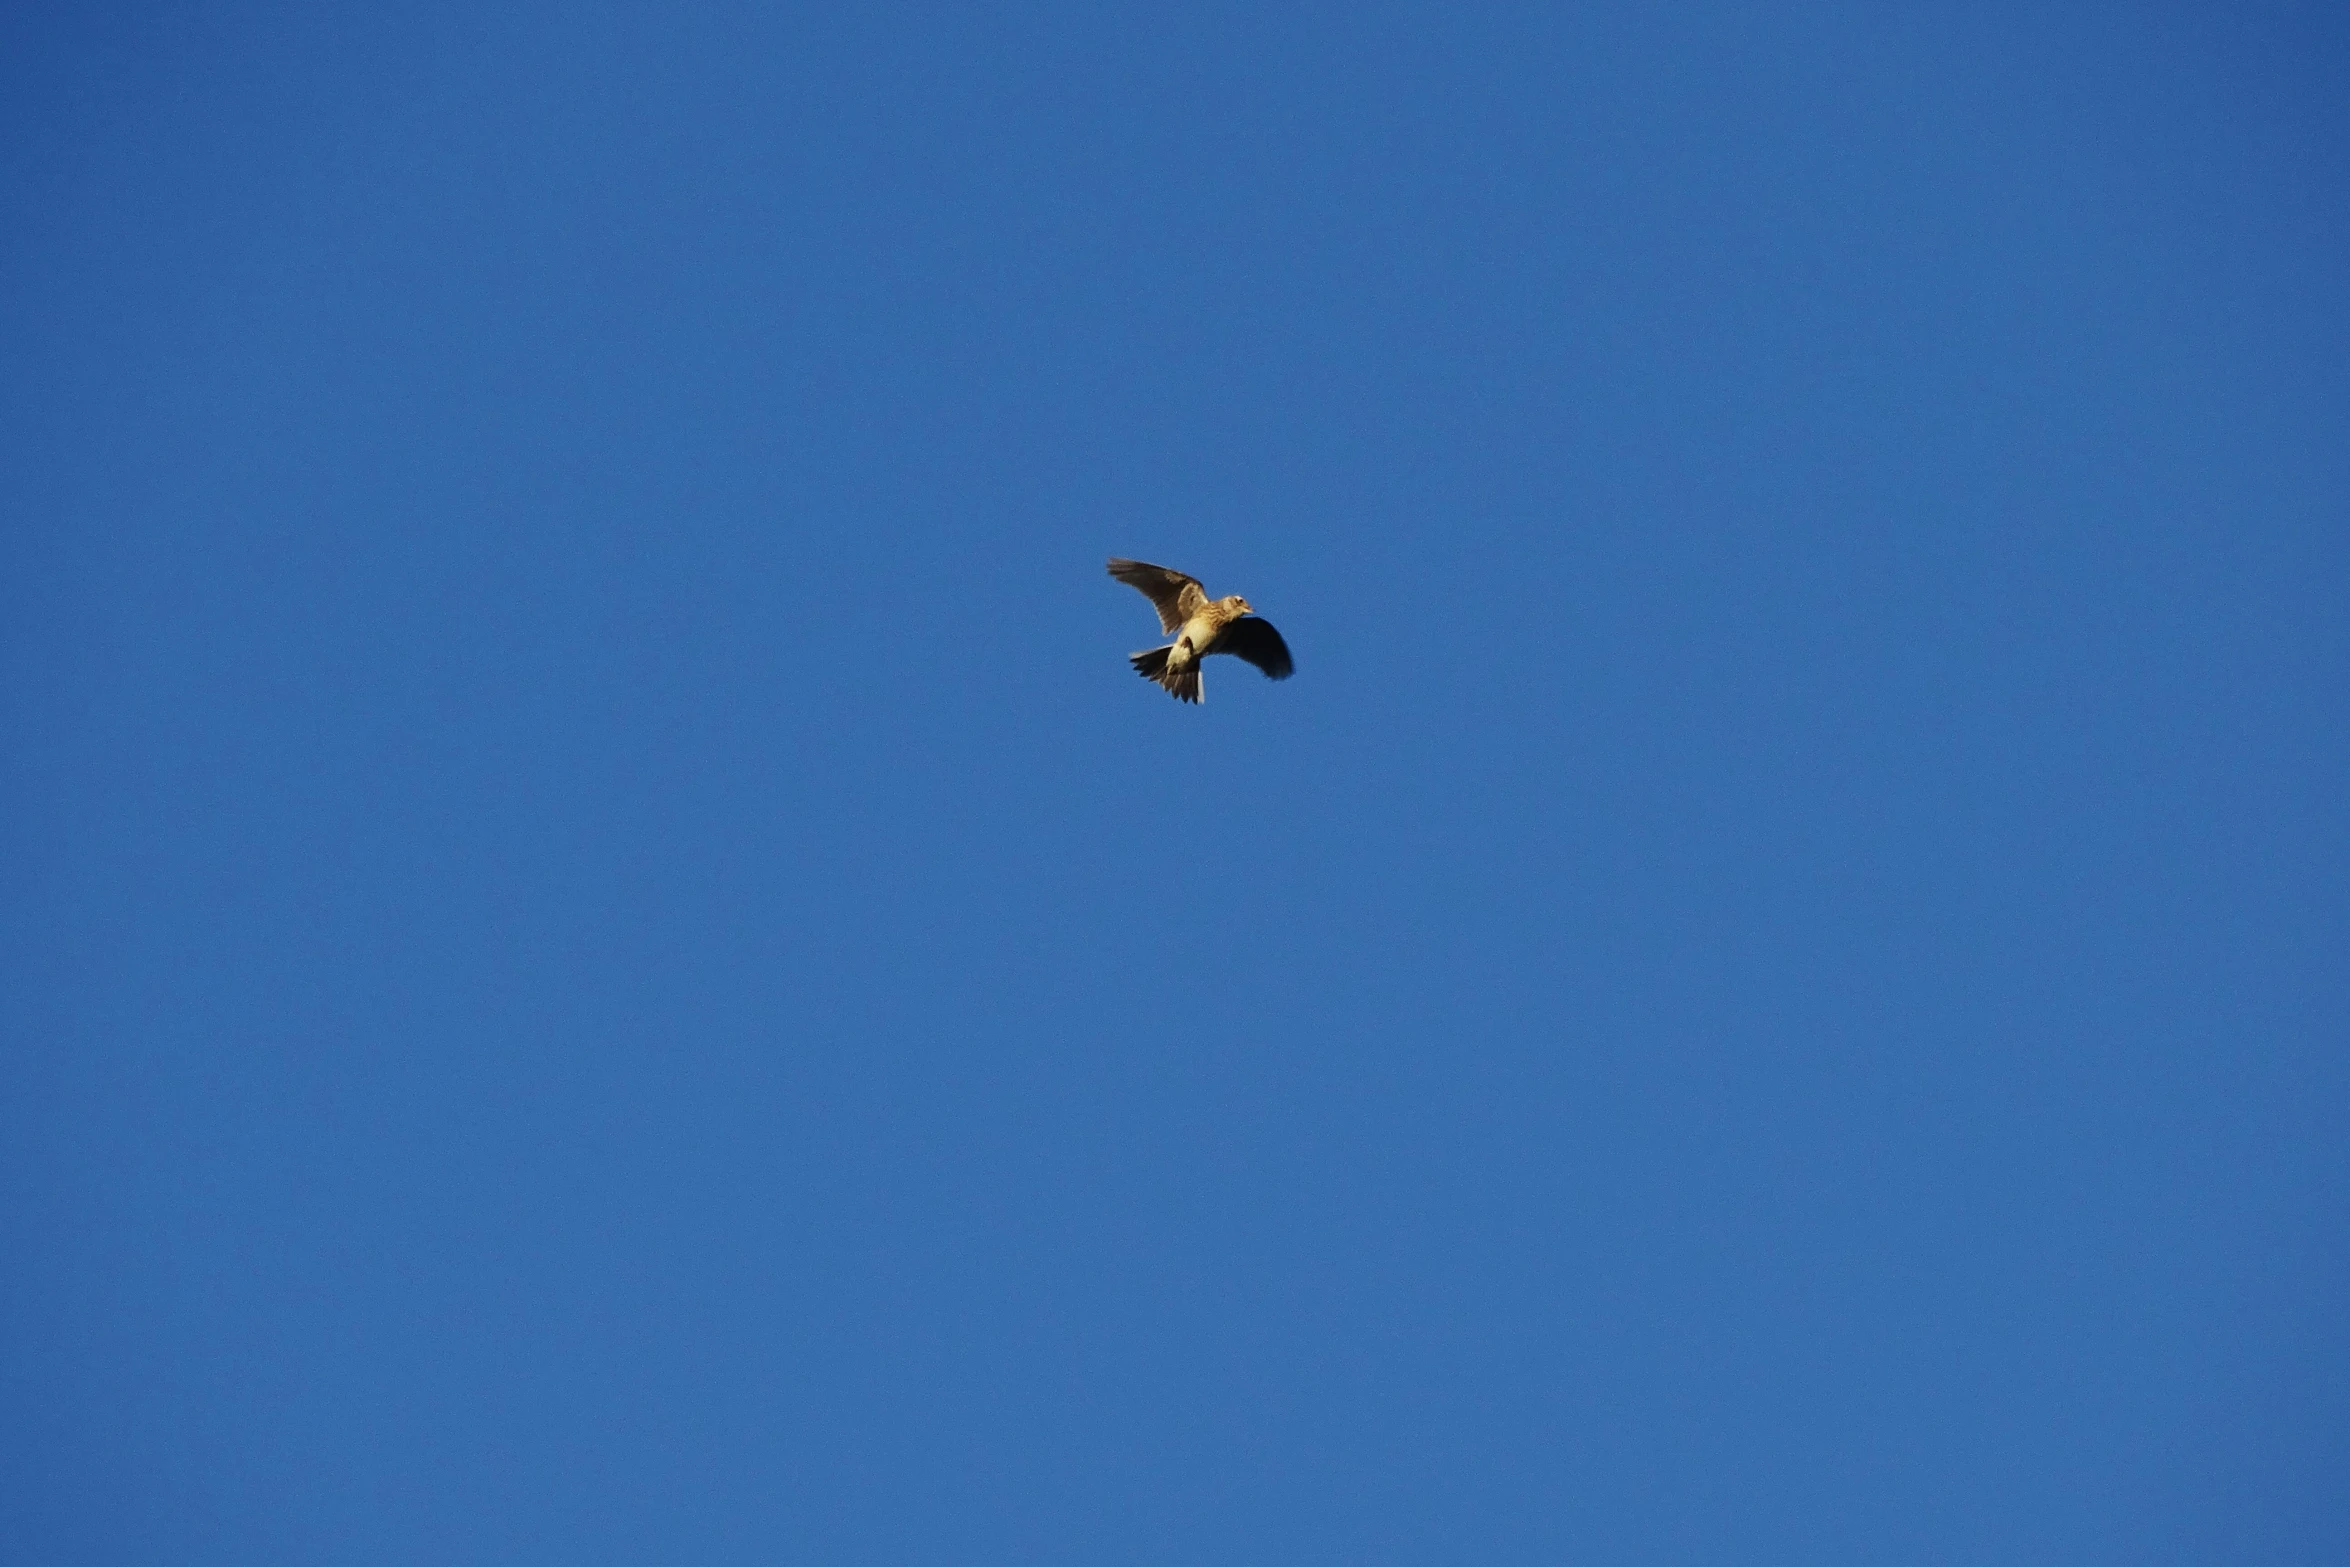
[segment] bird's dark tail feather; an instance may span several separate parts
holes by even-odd
[[[1199,666],[1196,661],[1170,673],[1167,668],[1171,647],[1159,647],[1130,655],[1130,661],[1140,675],[1159,684],[1180,700],[1195,703],[1201,701],[1201,683]]]

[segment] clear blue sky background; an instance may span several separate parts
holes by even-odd
[[[0,1559],[42,1563],[2337,1563],[2350,1559],[2350,749],[2343,732],[2350,366],[2350,25],[2335,6],[347,7],[17,6],[0,29],[0,668],[0,1028]],[[1254,599],[1298,653],[1287,685],[1220,662],[1196,711],[1133,678],[1150,611],[1100,570],[1111,552],[1170,562]]]

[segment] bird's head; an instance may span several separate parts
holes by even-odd
[[[1252,607],[1244,597],[1236,594],[1227,597],[1223,602],[1227,608],[1240,614],[1249,614],[1254,613]]]

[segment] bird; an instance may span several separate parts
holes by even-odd
[[[1139,674],[1163,687],[1180,701],[1199,703],[1202,699],[1200,660],[1212,654],[1231,654],[1253,664],[1272,680],[1287,679],[1294,671],[1294,662],[1282,637],[1270,623],[1256,616],[1246,598],[1236,594],[1210,601],[1198,579],[1166,567],[1114,556],[1107,563],[1108,574],[1142,592],[1155,606],[1164,632],[1174,635],[1172,644],[1131,654],[1129,660]]]

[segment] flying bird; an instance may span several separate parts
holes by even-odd
[[[1229,654],[1242,658],[1276,680],[1288,678],[1295,668],[1289,651],[1275,627],[1255,615],[1246,599],[1236,594],[1210,601],[1198,579],[1172,569],[1123,558],[1109,559],[1108,574],[1142,592],[1156,607],[1163,631],[1174,635],[1172,644],[1132,654],[1129,660],[1140,675],[1157,683],[1181,701],[1197,703],[1202,699],[1200,661],[1211,654]]]

